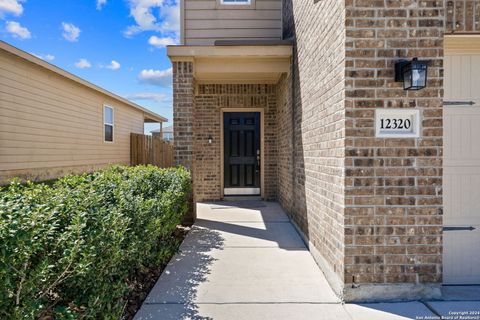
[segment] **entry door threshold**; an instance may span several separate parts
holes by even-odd
[[[260,188],[244,187],[240,188],[224,188],[224,195],[227,196],[256,196],[260,195]]]
[[[239,195],[241,196],[224,196],[223,199],[225,201],[243,201],[241,200],[250,201],[258,201],[262,200],[261,196],[245,196]]]

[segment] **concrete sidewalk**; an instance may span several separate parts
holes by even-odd
[[[330,288],[323,274],[313,259],[302,240],[279,205],[271,202],[249,201],[251,202],[226,202],[197,205],[197,221],[181,246],[180,251],[171,261],[150,293],[135,318],[136,320],[155,319],[325,319],[403,319],[414,318],[433,319],[444,312],[449,306],[432,304],[428,305],[418,302],[366,304],[351,304],[343,305]],[[473,302],[469,307],[475,309],[477,305]]]

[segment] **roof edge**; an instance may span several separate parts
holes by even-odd
[[[0,49],[46,69],[72,81],[110,97],[111,98],[126,104],[134,108],[143,112],[145,118],[161,122],[168,122],[168,119],[137,104],[129,100],[100,87],[69,72],[61,68],[47,62],[37,57],[14,46],[9,44],[4,41],[0,40]]]
[[[252,43],[248,44],[237,42],[229,42],[224,45],[175,45],[167,46],[167,54],[170,58],[175,57],[191,58],[210,57],[229,57],[250,58],[290,58],[293,54],[293,45],[289,42],[278,43],[274,45],[268,45],[264,43],[254,44]]]
[[[162,132],[165,133],[173,133],[173,125],[169,126],[162,127]],[[150,133],[159,133],[160,131],[160,129],[153,129],[155,130],[151,130]]]
[[[276,40],[216,40],[214,43],[215,46],[270,46],[293,45],[293,41],[288,39],[280,39]]]

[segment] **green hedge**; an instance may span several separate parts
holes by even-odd
[[[184,168],[162,169],[152,166],[116,167],[90,174],[65,177],[50,185],[30,183],[23,185],[15,181],[9,186],[0,190],[0,319],[33,319],[47,313],[58,319],[75,319],[79,317],[90,319],[118,319],[126,303],[123,298],[129,291],[129,280],[140,270],[164,263],[178,246],[171,235],[188,210],[188,199],[191,187],[189,174]]]

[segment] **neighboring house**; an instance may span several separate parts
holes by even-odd
[[[233,195],[255,195],[267,200],[279,201],[302,232],[313,254],[335,291],[346,300],[412,299],[439,296],[441,284],[480,284],[480,278],[480,134],[480,33],[478,9],[472,1],[445,1],[231,0],[181,0],[181,45],[167,47],[173,65],[175,160],[193,170],[194,201],[218,200]],[[395,63],[400,59],[413,59],[430,60],[426,88],[416,91],[404,90],[402,82],[395,82]],[[406,76],[413,75],[415,84],[422,79],[422,70],[410,72],[405,67]]]
[[[164,141],[173,142],[174,139],[173,126],[168,126],[166,127],[161,128],[163,129],[158,129],[150,131],[150,133],[154,136],[161,136],[161,137]]]
[[[13,177],[34,180],[42,180],[51,179],[71,173],[78,173],[102,168],[110,164],[130,164],[130,133],[144,133],[144,122],[166,122],[166,119],[142,107],[92,84],[4,42],[0,43],[0,183],[5,183]]]

